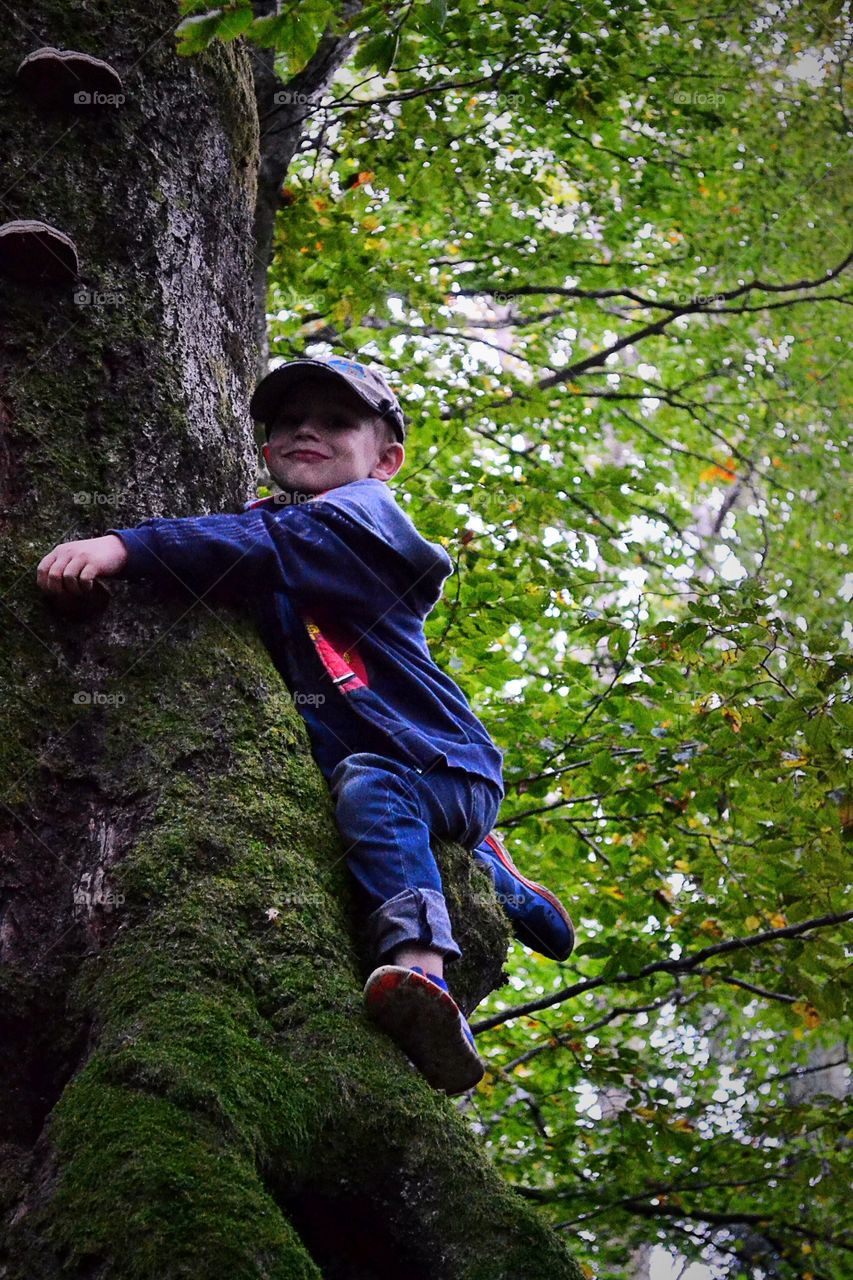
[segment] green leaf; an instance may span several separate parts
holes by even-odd
[[[396,58],[400,41],[399,32],[395,31],[375,35],[362,45],[355,59],[355,66],[359,69],[365,69],[373,67],[384,76],[389,72]]]
[[[442,30],[445,25],[447,18],[447,0],[428,0],[427,9],[430,24],[438,30]]]
[[[176,34],[179,38],[177,52],[184,57],[203,51],[216,36],[222,16],[222,9],[216,9],[204,15],[189,17],[183,20],[176,29]]]

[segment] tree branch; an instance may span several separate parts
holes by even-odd
[[[853,911],[828,914],[795,924],[745,937],[735,938],[704,948],[697,952],[680,958],[653,962],[634,973],[622,973],[582,980],[550,996],[497,1013],[472,1025],[472,1030],[478,1033],[506,1023],[518,1017],[528,1015],[557,1005],[577,996],[604,986],[635,983],[658,973],[681,974],[692,972],[717,956],[753,948],[784,939],[798,937],[812,930],[843,923],[853,919]]]

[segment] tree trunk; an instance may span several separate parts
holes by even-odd
[[[0,398],[3,642],[2,674],[9,721],[0,746],[0,940],[3,1009],[0,1048],[0,1275],[5,1280],[52,1278],[297,1277],[577,1277],[576,1268],[543,1219],[502,1183],[462,1119],[363,1018],[360,989],[367,968],[326,783],[312,759],[303,723],[244,612],[114,579],[107,611],[72,619],[37,590],[35,565],[56,543],[159,516],[239,510],[254,488],[255,450],[246,404],[256,374],[252,241],[259,160],[258,122],[249,55],[236,43],[187,61],[174,54],[175,7],[161,0],[142,6],[39,0],[10,32],[3,59],[4,218],[43,220],[74,238],[81,274],[75,287],[0,281],[4,350]],[[450,973],[456,996],[468,1009],[500,982],[507,930],[496,908],[482,905],[488,881],[462,850],[438,848],[464,959]],[[124,79],[125,103],[96,115],[35,108],[13,85],[19,60],[44,43],[110,60]]]

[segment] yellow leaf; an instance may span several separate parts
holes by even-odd
[[[674,864],[675,868],[680,871],[686,873],[690,871],[690,863],[684,859],[677,859]]]
[[[708,918],[701,923],[699,927],[702,931],[707,933],[713,937],[723,937],[723,931],[718,922],[712,918]]]
[[[742,716],[735,708],[727,707],[722,708],[722,716],[729,721],[733,732],[739,733],[742,725]]]
[[[380,219],[373,215],[369,215],[362,219],[361,225],[364,230],[371,232],[376,230],[380,225]]]
[[[793,1011],[801,1016],[807,1028],[812,1029],[820,1024],[820,1016],[816,1008],[809,1001],[798,1001],[792,1007]]]
[[[625,895],[621,889],[617,886],[609,886],[602,889],[603,892],[617,900],[625,900]]]
[[[349,318],[352,313],[351,302],[346,298],[340,298],[334,305],[332,309],[332,315],[335,321],[340,324]]]
[[[789,769],[799,767],[808,763],[808,758],[805,756],[799,756],[793,759],[786,759],[782,761],[782,767]]]
[[[593,1280],[594,1274],[592,1267],[585,1263],[581,1263],[581,1270],[586,1280]]]
[[[773,928],[784,928],[788,924],[786,917],[780,913],[774,913],[770,918],[770,923]]]
[[[761,924],[761,919],[753,914],[745,919],[744,924],[746,928],[753,930],[758,928]]]

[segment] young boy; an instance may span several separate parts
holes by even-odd
[[[430,658],[423,626],[453,565],[444,549],[422,538],[387,486],[404,462],[405,419],[400,404],[381,372],[351,359],[299,359],[274,369],[256,388],[249,409],[265,427],[264,461],[281,492],[246,504],[242,513],[173,519],[156,518],[94,538],[59,544],[38,564],[37,582],[45,591],[74,594],[92,590],[96,578],[119,574],[179,582],[200,595],[224,591],[253,612],[259,630],[304,719],[319,766],[329,781],[350,868],[368,905],[367,932],[375,964],[364,991],[368,1013],[400,1045],[433,1086],[455,1095],[474,1086],[484,1073],[469,1026],[447,990],[443,964],[462,955],[453,937],[429,834],[460,842],[488,869],[519,940],[549,958],[567,959],[574,942],[571,920],[556,896],[522,876],[492,831],[503,795],[502,756],[455,683]]]

